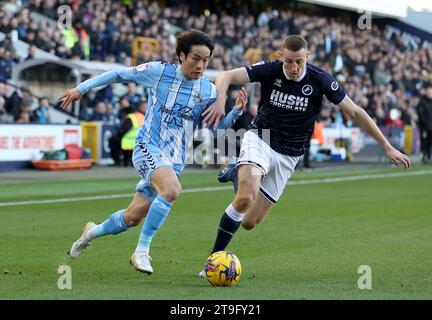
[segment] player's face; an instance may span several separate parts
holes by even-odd
[[[308,56],[308,52],[304,49],[297,51],[292,51],[287,49],[283,49],[280,53],[280,58],[283,62],[283,67],[285,71],[288,75],[291,80],[297,80],[302,74],[305,68]]]
[[[208,65],[211,53],[209,48],[204,45],[195,45],[191,47],[191,50],[186,57],[183,52],[180,54],[181,66],[181,70],[187,79],[191,80],[195,80],[200,78],[203,74]]]

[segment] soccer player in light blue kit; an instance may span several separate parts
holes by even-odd
[[[149,62],[136,67],[114,70],[85,81],[73,89],[66,91],[61,98],[63,108],[68,107],[71,102],[78,99],[91,89],[112,83],[136,82],[150,88],[152,92],[144,123],[137,137],[133,155],[133,164],[141,179],[136,188],[136,193],[128,208],[117,211],[101,224],[87,223],[81,236],[71,247],[69,255],[74,258],[79,257],[95,238],[110,234],[116,234],[126,231],[129,227],[136,226],[146,217],[137,246],[130,261],[138,271],[148,274],[153,272],[150,260],[149,252],[152,239],[166,219],[174,202],[182,190],[178,179],[185,166],[188,147],[192,139],[194,130],[203,119],[202,112],[217,99],[216,86],[203,76],[214,47],[212,39],[206,34],[197,30],[191,30],[177,35],[176,51],[181,65],[158,62]],[[226,129],[232,126],[241,114],[247,102],[246,91],[242,88],[232,110],[219,124],[219,128]],[[213,111],[213,115],[217,118],[217,111]],[[217,127],[216,121],[213,128]]]

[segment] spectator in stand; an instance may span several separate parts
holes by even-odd
[[[105,104],[112,103],[113,101],[114,96],[113,95],[113,90],[111,85],[109,85],[97,91],[95,95],[93,100],[93,104],[95,105],[100,102],[104,102]]]
[[[15,121],[17,122],[15,123],[30,123],[30,113],[27,111],[21,111],[18,117]]]
[[[131,106],[128,99],[122,97],[121,99],[120,97],[119,104],[118,102],[119,107],[118,118],[121,120],[119,121],[123,121],[123,116],[124,114],[123,109],[130,108],[131,108]]]
[[[24,59],[26,60],[30,60],[35,58],[36,52],[37,47],[34,45],[29,45],[28,49],[28,53],[26,58]]]
[[[122,98],[121,96],[121,100],[126,99],[129,103],[129,105],[133,108],[137,108],[138,106],[141,102],[143,98],[140,94],[137,93],[137,87],[135,83],[128,83],[127,86],[128,91]]]
[[[305,33],[312,44],[310,63],[319,62],[324,69],[337,75],[337,80],[346,87],[349,94],[357,101],[362,101],[366,112],[380,124],[388,117],[390,110],[395,108],[401,110],[403,123],[412,123],[415,115],[419,84],[430,80],[432,73],[432,49],[415,49],[400,36],[393,34],[390,38],[375,25],[366,32],[357,28],[349,13],[329,17],[297,7],[295,12],[282,5],[267,7],[261,12],[253,12],[242,4],[226,4],[222,2],[209,1],[210,15],[203,15],[199,5],[191,6],[185,1],[168,1],[163,9],[157,1],[99,1],[91,0],[84,2],[74,1],[74,17],[79,17],[74,25],[75,31],[83,30],[70,35],[74,46],[65,46],[65,36],[58,30],[52,28],[45,22],[36,22],[31,13],[35,11],[57,20],[57,9],[60,4],[69,4],[68,1],[53,1],[27,0],[16,14],[0,8],[0,31],[7,34],[17,29],[19,38],[43,50],[53,53],[62,58],[85,58],[84,49],[88,39],[90,46],[90,60],[116,61],[132,67],[132,40],[137,36],[156,38],[161,46],[161,52],[140,56],[140,63],[161,59],[167,61],[175,62],[174,33],[168,30],[198,28],[210,34],[216,41],[209,69],[225,70],[254,63],[264,59],[271,59],[285,34]],[[0,79],[9,79],[11,68],[18,60],[9,39],[0,44]],[[323,109],[322,117],[325,124],[332,119],[323,119],[328,114]],[[338,110],[329,105],[330,110]],[[250,104],[258,103],[251,99]],[[106,103],[115,101],[102,101]]]
[[[418,116],[418,123],[420,131],[421,138],[421,142],[422,162],[426,164],[430,163],[431,159],[432,147],[432,83],[427,83],[424,88],[424,93],[419,103],[417,108]]]
[[[103,102],[98,102],[93,113],[90,117],[88,121],[100,121],[104,122],[108,121],[107,108],[105,103]]]
[[[28,122],[31,122],[31,118],[32,106],[33,102],[32,99],[26,98],[24,98],[20,103],[18,110],[18,114],[15,116],[15,120],[18,122],[19,119],[27,119],[27,117],[22,116],[26,113],[27,115],[28,113]]]
[[[89,93],[86,93],[81,99],[79,102],[79,120],[82,121],[88,121],[89,118],[93,112],[92,104],[92,100]]]
[[[10,79],[11,77],[12,72],[12,68],[14,64],[14,60],[12,58],[12,52],[8,50],[3,47],[0,47],[0,81],[4,81]]]
[[[6,101],[10,95],[9,93],[9,89],[10,87],[4,81],[0,81],[0,96],[2,96],[5,100]]]
[[[6,102],[6,106],[5,107],[8,113],[10,114],[16,119],[18,118],[22,110],[20,108],[22,107],[20,107],[23,101],[30,107],[30,111],[33,104],[33,96],[30,90],[29,90],[25,88],[16,88],[15,90]]]
[[[75,39],[75,44],[72,48],[72,52],[79,56],[82,60],[88,60],[90,56],[90,39],[88,34],[84,27],[83,28],[82,23],[80,20],[76,20],[73,26],[73,31]]]
[[[50,113],[51,105],[49,99],[45,97],[39,99],[39,104],[38,108],[33,111],[30,118],[33,123],[45,124],[49,124],[53,122],[51,120]]]
[[[142,100],[135,112],[130,106],[122,109],[123,120],[115,135],[112,136],[109,140],[109,144],[111,152],[111,156],[114,162],[114,166],[119,166],[123,163],[124,166],[131,166],[132,153],[135,142],[136,134],[144,121],[147,108],[147,102]]]
[[[4,107],[5,105],[5,99],[4,97],[0,95],[0,123],[11,123],[14,121],[13,116],[9,115]]]
[[[120,122],[119,118],[118,113],[114,106],[111,102],[110,102],[106,104],[106,110],[107,108],[106,117],[107,118],[105,121],[106,124],[118,126]]]

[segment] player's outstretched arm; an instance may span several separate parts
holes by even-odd
[[[133,82],[151,87],[153,86],[161,71],[161,64],[157,62],[151,62],[136,67],[115,69],[101,74],[95,77],[89,79],[79,84],[76,88],[67,91],[59,98],[62,100],[61,107],[64,108],[68,108],[71,102],[79,99],[87,92],[97,87],[108,85],[114,83],[124,83]]]
[[[387,155],[392,162],[397,165],[402,164],[405,169],[409,168],[411,163],[409,158],[394,148],[384,136],[378,127],[375,123],[366,112],[366,111],[357,105],[347,96],[337,105],[345,114],[346,114],[352,118],[355,122],[378,142],[382,145]]]
[[[213,123],[216,130],[220,122],[225,113],[225,104],[227,97],[227,91],[230,84],[242,84],[249,83],[249,78],[245,69],[246,68],[239,68],[223,72],[219,74],[216,78],[215,84],[217,89],[217,98],[215,102],[208,108],[203,112],[204,121],[209,128]]]
[[[73,101],[79,100],[84,94],[92,89],[97,87],[114,83],[124,83],[130,81],[128,75],[131,71],[127,72],[125,67],[126,70],[114,70],[106,72],[95,77],[89,79],[81,83],[75,88],[68,90],[58,99],[62,101],[60,106],[64,109],[67,109]]]
[[[122,69],[117,69],[103,73],[95,77],[89,79],[79,84],[76,88],[66,91],[59,100],[63,100],[61,106],[63,108],[68,108],[71,102],[80,99],[82,95],[94,88],[101,86],[108,85],[114,83],[124,83],[133,81],[134,77],[136,78],[134,73],[133,68],[120,68]]]

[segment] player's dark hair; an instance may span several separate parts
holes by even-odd
[[[211,57],[214,47],[214,43],[211,37],[207,34],[201,31],[194,29],[190,29],[192,30],[179,33],[176,37],[176,53],[179,58],[182,51],[186,57],[190,53],[192,45],[204,45],[208,47],[210,51],[210,55]]]
[[[307,42],[302,36],[298,35],[291,35],[286,38],[285,39],[282,46],[282,49],[288,49],[288,50],[296,52],[302,49],[308,50],[308,44]]]

